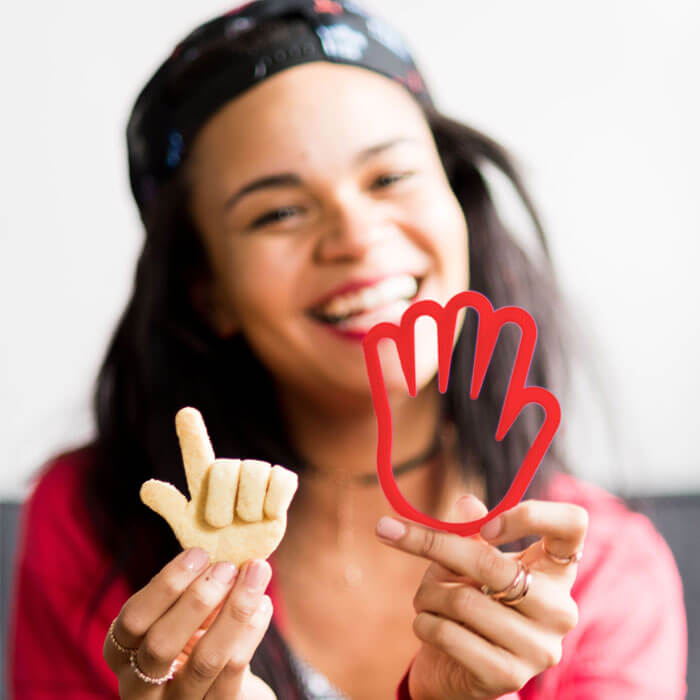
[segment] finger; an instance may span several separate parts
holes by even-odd
[[[468,586],[475,589],[477,593],[492,602],[533,620],[542,627],[563,635],[578,623],[578,607],[570,595],[570,585],[562,583],[561,579],[549,577],[541,572],[531,571],[530,584],[525,596],[517,603],[507,606],[481,591],[481,584],[478,580],[463,576],[449,575],[442,579],[424,579],[418,587],[414,600],[414,609],[420,613],[423,592],[427,587],[438,586],[447,590],[451,590]],[[521,583],[508,598],[515,595],[523,588]],[[506,586],[500,588],[491,590],[503,590]]]
[[[494,645],[477,634],[453,621],[427,612],[422,612],[414,618],[413,629],[414,633],[421,641],[438,649],[453,659],[466,670],[466,675],[472,677],[475,686],[489,691],[491,696],[498,696],[519,690],[530,678],[533,674],[526,664],[504,649]]]
[[[452,506],[446,519],[451,522],[465,522],[479,519],[489,511],[486,507],[475,495],[467,494],[457,499]],[[422,584],[431,581],[437,581],[451,583],[469,583],[472,581],[467,577],[458,575],[437,562],[431,562],[426,571],[422,580]],[[480,539],[479,534],[472,536],[477,539]]]
[[[450,522],[469,521],[479,519],[488,513],[487,507],[474,494],[467,494],[461,496],[455,501],[450,510],[448,518]]]
[[[130,654],[134,647],[127,647],[123,642],[123,633],[116,631],[116,618],[114,622],[109,628],[103,643],[103,657],[109,668],[114,672],[118,674],[123,669],[129,666]],[[113,634],[116,643],[112,638]]]
[[[464,585],[452,587],[434,583],[420,586],[413,603],[416,613],[429,612],[462,624],[494,644],[505,649],[520,658],[526,659],[536,667],[542,670],[558,663],[561,656],[561,638],[576,625],[577,617],[572,611],[573,602],[566,591],[560,588],[545,599],[534,585],[528,595],[533,594],[533,598],[529,601],[531,610],[537,609],[537,615],[527,616],[486,596],[476,587]]]
[[[207,631],[205,628],[200,628],[193,634],[183,648],[181,655],[179,657],[181,660],[180,666],[184,665],[187,659],[191,654],[195,646],[201,638]]]
[[[519,571],[519,564],[513,559],[482,540],[427,528],[408,521],[400,520],[384,516],[377,525],[377,534],[384,543],[411,554],[437,562],[459,576],[466,576],[480,584],[486,584],[491,590],[500,591],[509,586]]]
[[[262,637],[271,617],[271,601],[264,602],[262,612],[258,612],[271,574],[270,565],[264,560],[255,560],[246,563],[241,570],[234,586],[216,618],[197,644],[185,665],[173,682],[176,697],[202,697],[217,682],[220,674],[222,679],[216,692],[224,686],[229,698],[237,696],[245,669]]]
[[[179,410],[175,418],[176,430],[179,440],[188,487],[192,500],[198,503],[202,480],[210,466],[215,461],[215,455],[206,428],[204,421],[199,411],[191,407],[186,407]]]
[[[191,637],[228,592],[233,584],[236,567],[227,562],[219,562],[208,569],[185,590],[170,609],[150,627],[139,647],[137,657],[138,664],[143,672],[152,677],[160,677],[166,674]]]
[[[140,497],[143,503],[163,517],[174,531],[176,536],[181,540],[181,532],[182,516],[187,506],[187,501],[184,495],[172,484],[154,479],[150,479],[142,484],[140,491]]]
[[[208,491],[205,509],[205,519],[213,527],[222,528],[232,523],[234,518],[234,508],[238,486],[240,467],[240,459],[216,459],[210,468],[208,482]]]
[[[278,696],[274,692],[270,686],[260,677],[252,673],[249,665],[243,680],[243,687],[244,697],[253,700],[277,700]],[[228,700],[229,696],[216,695],[215,700]],[[207,696],[208,700],[211,697]]]
[[[481,530],[481,536],[495,546],[531,535],[543,536],[547,549],[556,556],[567,557],[582,549],[588,523],[588,515],[586,509],[574,504],[534,500],[525,500],[485,525]]]
[[[252,674],[250,667],[250,661],[263,638],[272,618],[273,606],[269,596],[263,595],[257,610],[250,622],[246,631],[239,640],[241,658],[237,658],[235,652],[219,674],[207,695],[207,700],[229,700],[243,691],[258,692],[253,697],[274,697],[261,681]]]
[[[225,601],[221,601],[200,626],[202,630],[206,631],[211,625],[223,606],[224,602]]]
[[[256,460],[243,460],[241,466],[236,507],[236,516],[247,522],[256,522],[263,519],[263,507],[271,470],[271,465],[267,462]]]
[[[232,573],[236,570],[231,564],[220,562],[207,570],[186,590],[171,609],[148,630],[135,655],[133,663],[140,672],[152,678],[161,678],[178,673],[187,660],[189,654],[204,630],[197,629],[203,618],[217,603],[221,601],[232,585]],[[143,697],[145,681],[131,668],[132,673],[122,673],[120,687],[138,692],[139,697]]]
[[[134,649],[138,647],[150,627],[169,609],[182,593],[205,568],[209,562],[209,554],[200,548],[194,548],[181,553],[164,567],[147,585],[132,595],[126,602],[114,622],[114,635],[120,645],[127,648]],[[115,647],[108,634],[105,640],[104,651],[106,661],[113,670],[129,658]]]
[[[298,487],[298,475],[294,472],[281,466],[277,465],[272,468],[270,473],[269,484],[264,503],[264,512],[266,518],[275,519],[285,516],[296,491]]]

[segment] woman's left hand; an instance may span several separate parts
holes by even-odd
[[[466,537],[427,528],[402,519],[392,519],[405,525],[405,533],[392,541],[385,539],[377,532],[382,542],[431,561],[413,600],[416,615],[413,625],[414,633],[423,643],[410,668],[409,691],[413,700],[456,700],[494,698],[521,689],[531,678],[559,662],[562,651],[562,639],[578,622],[578,608],[570,594],[578,565],[556,563],[545,554],[543,546],[553,555],[564,558],[582,550],[588,519],[586,510],[573,504],[528,500],[521,503],[485,525],[480,536]],[[531,570],[531,586],[523,599],[511,606],[493,599],[481,591],[482,584],[497,592],[507,588],[519,573],[518,558]],[[454,521],[476,520],[487,512],[485,506],[472,495],[459,499],[452,514]],[[543,537],[521,553],[503,553],[495,546],[531,535]]]

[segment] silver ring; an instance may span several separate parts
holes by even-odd
[[[175,670],[175,662],[173,662],[167,674],[159,678],[149,676],[142,671],[138,665],[137,658],[137,650],[132,650],[130,654],[130,665],[136,675],[144,682],[155,685],[162,685],[173,678]]]
[[[134,649],[125,647],[118,642],[114,634],[114,626],[116,621],[116,617],[110,625],[108,632],[109,637],[114,646],[122,653],[130,654],[136,650]]]
[[[583,550],[580,550],[571,555],[567,557],[560,557],[548,551],[544,544],[544,540],[541,540],[541,546],[544,553],[549,559],[555,563],[562,565],[568,565],[574,563],[578,563],[582,558],[583,554]]]

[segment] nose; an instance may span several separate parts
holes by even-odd
[[[393,227],[380,203],[369,201],[367,197],[348,195],[336,197],[332,212],[316,246],[315,255],[318,262],[348,262],[362,259],[371,249],[379,244],[390,234]]]

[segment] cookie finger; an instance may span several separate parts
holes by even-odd
[[[236,509],[236,515],[241,519],[247,522],[255,522],[263,519],[263,507],[272,466],[267,462],[256,460],[248,459],[241,462]]]
[[[186,407],[178,411],[175,418],[176,430],[180,445],[189,492],[192,500],[197,504],[203,478],[215,458],[214,452],[201,414],[196,408]]]
[[[209,470],[208,491],[205,512],[205,519],[213,527],[221,528],[231,524],[234,519],[234,509],[238,487],[240,468],[240,459],[216,459]]]
[[[281,518],[286,514],[290,504],[298,487],[298,475],[294,472],[281,466],[277,465],[271,468],[268,490],[265,497],[264,506],[264,511],[265,517],[272,519]]]

